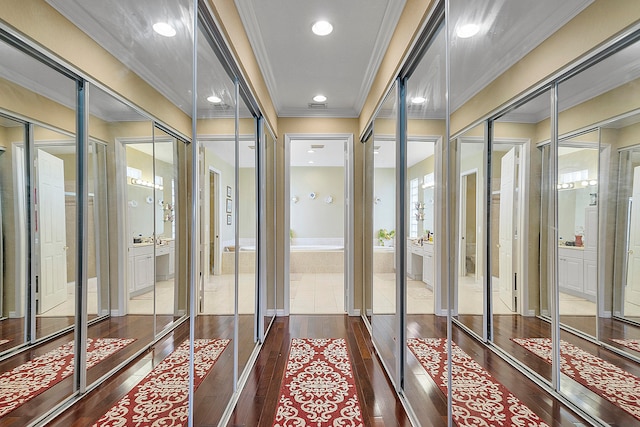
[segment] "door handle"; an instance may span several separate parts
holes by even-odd
[[[66,251],[69,247],[65,245],[63,248],[63,250],[65,250]]]

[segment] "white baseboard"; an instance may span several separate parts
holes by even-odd
[[[614,314],[616,317],[622,317],[622,316],[620,311],[615,311]]]
[[[19,318],[20,316],[19,317],[15,311],[10,311],[9,314],[9,318]]]
[[[277,309],[276,312],[276,316],[279,317],[283,317],[287,316],[285,309]]]
[[[353,309],[349,316],[360,317],[361,315],[361,310],[359,309]]]
[[[273,309],[267,309],[266,312],[266,316],[272,316],[277,315],[277,310]]]
[[[182,309],[180,310],[178,310],[177,313],[178,316],[182,316],[186,315],[186,310]]]
[[[535,317],[535,310],[529,310],[525,312],[525,316],[528,317]]]
[[[101,311],[100,316],[105,316],[109,314],[109,310],[104,309],[102,310]]]
[[[111,316],[114,317],[118,317],[122,316],[122,313],[121,315],[119,309],[112,309],[111,312]]]
[[[612,312],[610,311],[604,311],[602,317],[605,318],[611,318],[612,316]]]
[[[372,309],[368,309],[366,310],[367,316],[367,317],[371,317],[373,315],[373,311]]]

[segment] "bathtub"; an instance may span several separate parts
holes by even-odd
[[[290,252],[326,252],[343,251],[344,247],[340,245],[290,245]]]

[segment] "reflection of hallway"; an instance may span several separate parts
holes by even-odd
[[[174,310],[174,281],[173,279],[169,281],[159,281],[155,283],[155,309],[157,314],[173,315]],[[130,298],[128,310],[130,314],[154,314],[154,290],[149,290],[151,291]]]
[[[377,314],[387,314],[395,312],[395,273],[374,273],[373,278],[373,311]],[[434,314],[434,299],[433,292],[424,282],[413,280],[407,277],[406,279],[407,287],[407,312],[410,314]]]
[[[596,316],[596,303],[580,297],[560,292],[559,295],[559,309],[561,315],[565,315]]]
[[[205,314],[223,314],[230,315],[234,314],[235,286],[234,274],[223,274],[221,275],[210,275],[207,280],[204,286],[203,305],[201,312]],[[254,313],[255,309],[254,305],[255,297],[255,275],[251,273],[238,273],[239,297],[238,306],[239,314],[249,314]]]
[[[481,315],[483,312],[483,290],[481,277],[476,281],[474,276],[471,275],[458,278],[458,312],[461,314],[468,314]],[[501,300],[498,286],[498,280],[494,278],[492,289],[493,314],[511,314],[513,313],[507,305]]]
[[[341,314],[345,312],[344,307],[344,273],[292,273],[290,276],[290,312],[300,314]]]
[[[38,317],[48,317],[71,316],[75,316],[75,283],[73,282],[67,284],[67,290],[66,299],[60,304],[38,315]],[[97,277],[88,278],[87,297],[87,311],[90,317],[97,315],[97,309],[98,305],[97,300]]]

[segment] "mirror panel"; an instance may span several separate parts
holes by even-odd
[[[237,379],[234,355],[235,337],[236,277],[237,273],[235,259],[237,245],[236,229],[237,219],[233,216],[237,211],[233,204],[236,199],[236,170],[238,162],[236,155],[236,86],[234,80],[229,76],[220,62],[212,40],[206,34],[200,22],[198,27],[197,64],[198,99],[197,110],[197,140],[200,163],[199,178],[202,197],[199,215],[200,250],[198,263],[200,270],[196,302],[196,339],[225,340],[226,346],[203,385],[207,400],[195,400],[195,425],[206,424],[211,420],[221,418],[234,391]]]
[[[445,190],[441,180],[442,172],[442,142],[445,138],[445,63],[445,33],[443,24],[438,30],[416,69],[407,80],[406,87],[407,129],[407,159],[405,225],[407,232],[406,273],[406,304],[405,327],[404,393],[416,417],[424,425],[431,425],[436,414],[444,415],[446,396],[441,394],[422,365],[415,344],[419,339],[440,338],[446,336],[446,320],[442,315],[442,308],[437,313],[435,308],[447,306],[442,300],[447,290],[441,279],[441,266],[444,259],[440,255],[445,233],[442,226],[444,207],[441,196]]]
[[[276,140],[265,120],[263,120],[262,135],[264,142],[261,152],[264,153],[264,162],[260,162],[264,167],[264,171],[261,175],[261,189],[264,201],[264,220],[264,230],[261,229],[261,234],[266,240],[260,245],[263,252],[263,258],[266,263],[264,270],[266,275],[265,281],[261,288],[264,292],[262,294],[262,302],[264,309],[263,330],[265,335],[276,315],[276,255],[277,251],[276,246],[276,201],[275,197],[276,191],[276,167],[275,163],[276,159]]]
[[[237,176],[238,190],[226,203],[232,203],[232,210],[236,219],[239,239],[235,254],[237,256],[238,282],[237,292],[238,298],[238,372],[242,373],[257,342],[257,320],[256,315],[257,299],[257,263],[258,225],[257,218],[258,206],[257,169],[257,153],[261,148],[256,134],[257,122],[251,114],[244,101],[239,101],[240,105],[239,126],[239,132]]]
[[[486,212],[484,208],[486,204],[484,200],[486,179],[484,162],[486,145],[483,125],[478,125],[457,137],[458,173],[458,183],[456,187],[456,198],[457,261],[456,271],[452,275],[456,277],[457,291],[457,319],[480,337],[484,337],[484,325],[486,285],[484,278],[485,273],[484,260],[485,252],[483,248]]]
[[[395,239],[397,208],[396,204],[397,184],[396,155],[398,147],[396,138],[398,101],[397,85],[394,85],[382,104],[374,121],[373,140],[373,180],[374,184],[373,195],[374,199],[373,210],[373,267],[372,314],[371,319],[372,337],[385,367],[393,380],[398,381],[397,359],[398,355],[397,340],[400,310],[397,303],[398,283],[404,281],[399,275],[402,269],[396,269],[396,244],[406,244]]]
[[[27,124],[8,117],[0,116],[0,216],[1,237],[0,242],[0,272],[1,300],[0,343],[0,354],[5,354],[25,343],[26,338],[26,317],[25,306],[27,276],[27,217],[19,212],[26,213],[27,205],[25,190],[27,175],[25,153]]]

